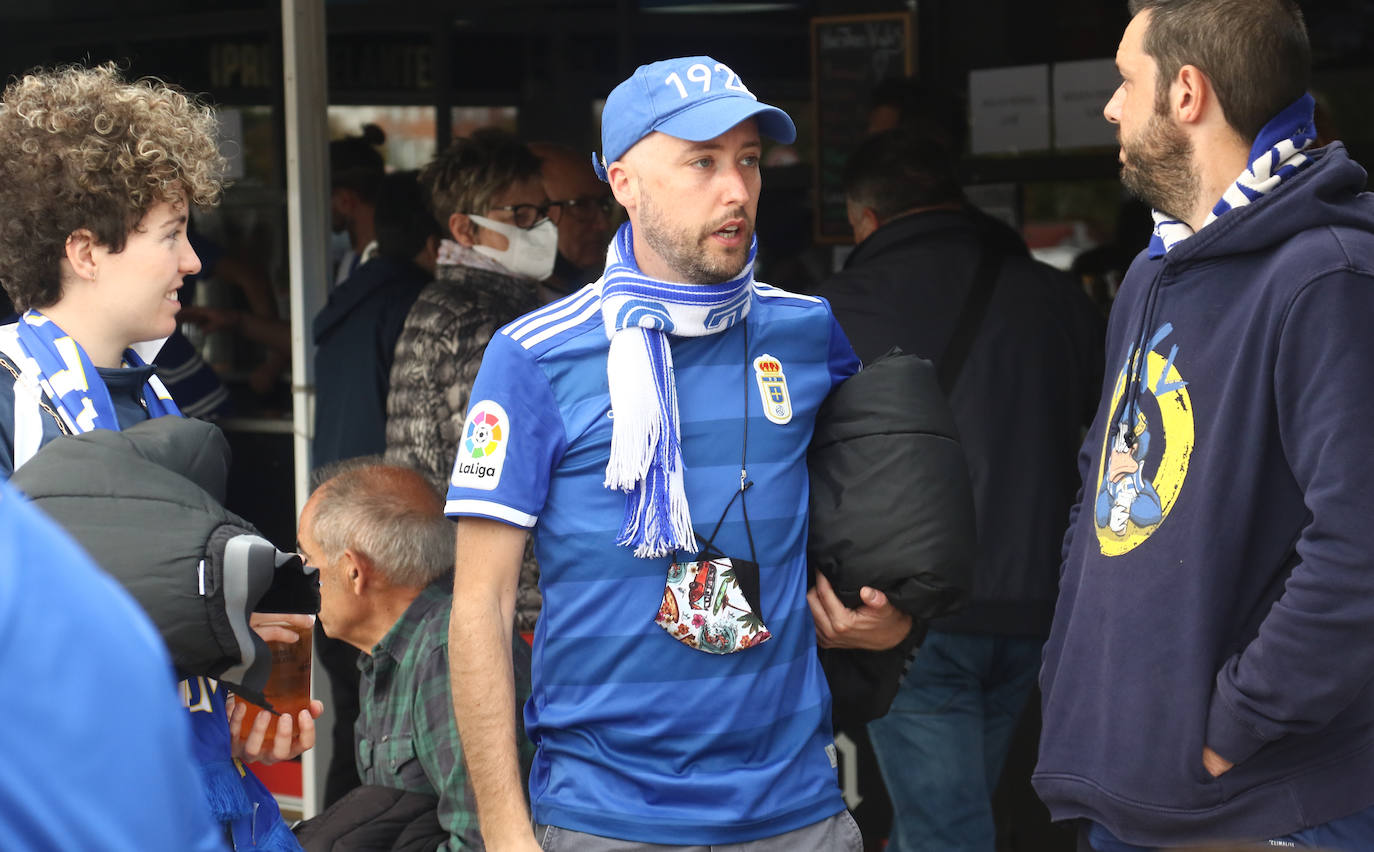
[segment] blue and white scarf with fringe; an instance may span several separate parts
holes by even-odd
[[[1203,223],[1205,227],[1230,210],[1250,204],[1290,178],[1311,161],[1303,152],[1317,139],[1314,118],[1315,102],[1310,94],[1305,94],[1268,122],[1257,136],[1250,152],[1250,165],[1226,191]],[[1149,245],[1148,256],[1153,259],[1163,256],[1176,245],[1194,234],[1190,226],[1156,209],[1153,213],[1155,228]]]
[[[644,275],[634,259],[632,225],[624,223],[612,241],[601,285],[601,313],[610,344],[607,365],[610,400],[615,420],[604,486],[627,493],[625,519],[616,544],[633,547],[636,557],[657,558],[678,550],[695,553],[697,548],[684,486],[677,396],[668,335],[699,337],[721,332],[744,320],[750,309],[757,238],[751,244],[746,264],[738,276],[719,284],[699,285],[665,282]]]

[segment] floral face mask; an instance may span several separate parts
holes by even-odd
[[[731,500],[709,539],[702,539],[703,546],[695,561],[674,560],[669,567],[662,601],[655,621],[670,635],[692,648],[706,653],[726,654],[745,650],[768,640],[772,636],[764,622],[760,599],[760,573],[756,557],[748,560],[726,556],[714,547],[713,542],[729,509],[751,483],[747,483]],[[741,500],[751,557],[755,556],[753,541],[743,500]]]

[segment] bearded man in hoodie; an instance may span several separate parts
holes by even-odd
[[[1300,11],[1290,0],[1131,0],[1131,20],[1116,55],[1122,82],[1104,112],[1119,128],[1123,184],[1155,208],[1156,232],[1125,278],[1110,321],[1103,399],[1079,457],[1082,487],[1065,542],[1059,601],[1043,665],[1044,726],[1035,786],[1056,819],[1082,818],[1081,842],[1099,852],[1236,840],[1353,851],[1374,846],[1374,562],[1365,527],[1374,474],[1374,334],[1374,196],[1362,192],[1367,176],[1339,143],[1314,148],[1313,100],[1307,93],[1310,52]]]

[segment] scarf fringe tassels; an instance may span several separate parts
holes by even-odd
[[[612,336],[608,358],[608,378],[615,421],[604,486],[628,493],[624,523],[615,543],[634,547],[637,558],[658,557],[693,539],[692,523],[684,489],[676,391],[670,349],[664,335],[641,328],[633,328]],[[667,387],[666,397],[646,392],[646,388]]]

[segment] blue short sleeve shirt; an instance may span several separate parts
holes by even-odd
[[[534,530],[544,606],[535,634],[533,694],[525,709],[527,730],[538,748],[529,784],[535,822],[629,840],[673,844],[731,844],[781,834],[828,817],[844,808],[836,781],[829,694],[815,652],[814,625],[806,602],[807,452],[817,409],[834,386],[858,370],[858,361],[824,300],[791,294],[756,282],[748,320],[709,337],[670,337],[678,395],[686,489],[695,529],[704,537],[725,514],[716,544],[726,555],[751,558],[740,502],[724,510],[739,487],[742,453],[752,487],[747,492],[749,524],[760,569],[762,616],[773,638],[758,646],[726,656],[703,653],[677,641],[655,623],[671,558],[641,559],[614,541],[624,519],[626,495],[603,487],[613,425],[606,375],[607,342],[596,284],[518,320],[495,335],[482,360],[448,492],[447,514],[490,518]]]

